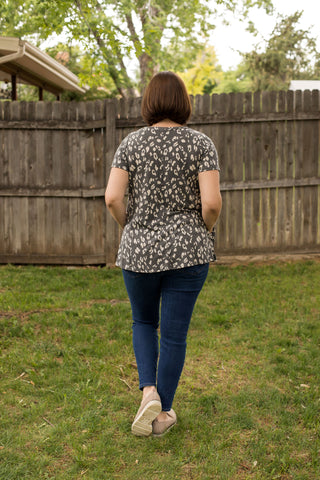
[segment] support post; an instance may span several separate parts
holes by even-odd
[[[16,74],[12,74],[11,79],[12,86],[12,90],[11,97],[12,101],[16,101],[17,99],[17,79]]]

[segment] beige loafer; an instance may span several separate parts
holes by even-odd
[[[142,401],[140,407],[132,424],[131,430],[134,435],[139,436],[149,436],[152,432],[152,423],[162,410],[161,400],[157,392],[150,392]]]
[[[167,414],[170,418],[169,417],[167,421],[160,422],[156,419],[153,421],[152,426],[152,430],[153,436],[160,437],[167,433],[177,422],[177,418],[176,414],[172,408]]]

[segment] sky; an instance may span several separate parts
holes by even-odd
[[[309,30],[312,37],[317,38],[318,51],[320,51],[320,4],[319,0],[273,0],[276,13],[272,16],[267,15],[263,9],[253,8],[248,16],[253,22],[259,31],[259,36],[255,37],[245,30],[246,26],[244,22],[240,22],[234,15],[229,14],[227,18],[230,24],[229,26],[223,25],[222,19],[217,19],[217,26],[210,37],[209,43],[214,46],[217,54],[219,63],[224,71],[235,68],[240,62],[242,57],[236,51],[247,52],[252,50],[256,44],[269,37],[277,21],[277,13],[288,16],[298,11],[303,11],[299,26],[305,30]],[[215,4],[216,0],[211,0]]]

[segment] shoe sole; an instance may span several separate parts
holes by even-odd
[[[134,421],[131,428],[133,434],[137,436],[149,436],[152,432],[152,423],[162,410],[161,402],[156,400],[152,400],[146,405],[139,415]]]

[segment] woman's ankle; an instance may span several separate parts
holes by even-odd
[[[159,415],[158,415],[156,419],[158,420],[156,421],[162,422],[168,420],[168,416],[166,411],[161,411]]]
[[[145,398],[148,394],[152,392],[156,392],[157,390],[155,386],[147,386],[143,388],[143,398]]]

